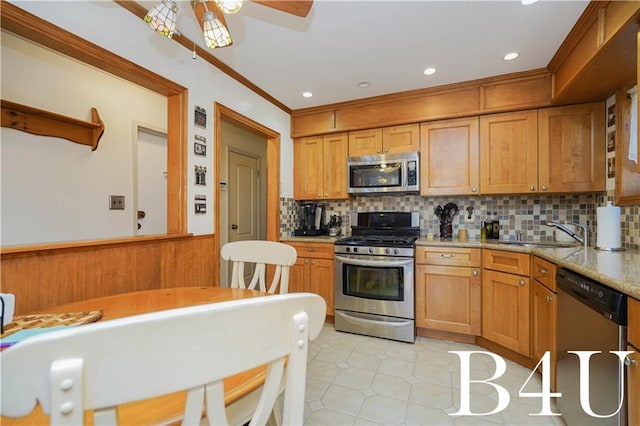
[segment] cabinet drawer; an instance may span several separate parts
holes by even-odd
[[[298,257],[333,259],[334,257],[334,244],[330,243],[309,243],[287,242],[287,243],[295,248],[297,252]]]
[[[525,253],[521,253],[497,250],[484,249],[482,256],[482,268],[509,273],[528,276],[530,275],[530,255]]]
[[[536,280],[545,286],[553,292],[557,292],[556,279],[557,266],[553,263],[539,257],[533,255],[532,262],[533,262],[532,269],[532,278]]]
[[[449,266],[456,266],[479,267],[481,264],[481,249],[466,248],[444,247],[418,246],[416,249],[416,256],[415,258],[416,264],[440,265]]]
[[[633,345],[638,348],[640,348],[640,301],[636,300],[637,299],[628,298],[628,341]]]

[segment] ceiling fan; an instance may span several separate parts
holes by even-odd
[[[241,9],[243,0],[190,0],[196,19],[202,30],[207,47],[213,48],[230,46],[233,42],[223,14],[235,14]],[[178,9],[175,0],[163,0],[147,12],[143,19],[153,30],[166,37],[171,38],[176,31],[176,17]],[[256,3],[265,6],[290,14],[301,17],[307,17],[314,0],[250,0]]]

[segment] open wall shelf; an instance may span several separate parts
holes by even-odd
[[[43,136],[52,136],[66,139],[76,143],[90,146],[92,151],[96,150],[105,127],[95,108],[91,108],[91,122],[81,120],[5,100],[1,100],[2,117],[1,126]]]

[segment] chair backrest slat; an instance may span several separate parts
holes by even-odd
[[[280,242],[257,240],[249,240],[226,243],[222,248],[221,253],[222,258],[232,262],[232,274],[230,287],[254,289],[271,293],[288,293],[289,268],[296,263],[297,251],[291,246]],[[249,284],[245,284],[244,271],[245,263],[255,264],[255,270]],[[267,289],[266,283],[266,265],[276,265],[275,274]]]

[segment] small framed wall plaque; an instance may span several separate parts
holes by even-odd
[[[205,109],[201,107],[196,105],[194,109],[194,124],[198,127],[202,128],[206,128],[206,119],[207,115]]]
[[[195,172],[194,180],[196,185],[199,185],[206,186],[206,167],[204,166],[195,166],[194,174]]]
[[[202,144],[196,142],[195,144],[194,142],[194,153],[195,155],[206,156],[206,145]]]
[[[195,210],[195,214],[206,214],[206,195],[202,194],[196,194],[195,197],[195,201],[194,206]]]

